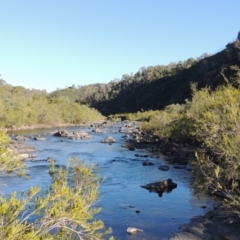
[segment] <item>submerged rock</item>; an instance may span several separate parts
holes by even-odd
[[[173,168],[178,169],[186,169],[186,167],[184,166],[178,165],[174,165]]]
[[[141,164],[144,166],[149,166],[154,165],[154,163],[147,161],[145,161]]]
[[[41,141],[47,140],[47,138],[41,137],[35,137],[32,139],[36,140]]]
[[[160,170],[164,171],[168,171],[169,170],[169,166],[167,165],[161,165],[157,168]]]

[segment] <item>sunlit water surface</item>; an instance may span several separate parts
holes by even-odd
[[[163,158],[157,158],[157,156],[143,150],[130,151],[121,147],[124,140],[123,135],[118,132],[118,128],[106,128],[104,133],[92,133],[90,128],[82,129],[75,127],[70,127],[66,130],[73,131],[87,131],[92,137],[92,139],[86,140],[74,140],[63,138],[55,137],[48,133],[55,129],[40,129],[19,131],[13,133],[29,136],[46,134],[47,140],[43,141],[38,141],[31,139],[25,143],[35,147],[39,150],[35,153],[38,156],[34,162],[26,161],[29,168],[30,179],[14,177],[1,177],[1,191],[6,195],[13,191],[20,192],[26,190],[31,186],[42,186],[45,190],[50,184],[51,178],[48,173],[49,162],[45,161],[48,157],[52,157],[56,160],[56,165],[67,165],[69,157],[73,156],[90,163],[96,163],[100,169],[100,176],[105,178],[100,188],[100,197],[95,206],[101,206],[102,210],[96,217],[103,220],[106,226],[113,229],[113,235],[115,239],[128,239],[132,240],[139,239],[166,239],[170,236],[172,232],[177,231],[180,225],[189,221],[191,217],[203,214],[208,210],[212,208],[213,200],[205,196],[198,197],[193,194],[189,184],[191,175],[190,171],[176,169],[171,166],[169,171],[160,171],[157,165],[166,164]],[[163,193],[163,197],[159,197],[157,193],[150,192],[140,186],[153,182],[170,178],[179,185],[171,193]],[[126,232],[127,227],[133,227],[143,229],[143,232],[132,235],[128,235]],[[134,154],[149,155],[147,159],[156,165],[151,166],[142,166],[142,162],[147,158],[137,157]],[[112,136],[117,142],[111,145],[99,143],[108,136]],[[135,212],[140,209],[140,213]]]

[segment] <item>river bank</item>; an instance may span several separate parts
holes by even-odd
[[[190,222],[184,224],[179,226],[179,230],[172,234],[169,240],[238,240],[240,235],[240,216],[239,209],[235,209],[228,206],[224,206],[224,199],[218,199],[218,204],[206,213],[202,215],[196,216],[190,219]],[[175,167],[180,165],[179,169],[185,169],[191,170],[191,168],[183,167],[188,165],[190,161],[194,156],[197,149],[197,146],[190,145],[186,143],[177,141],[169,143],[164,143],[159,139],[154,136],[136,131],[132,130],[133,136],[128,142],[128,148],[132,149],[143,148],[147,149],[148,151],[155,152],[159,153],[160,152],[165,155],[165,159],[169,162],[167,163],[175,165]]]
[[[12,126],[8,128],[0,128],[0,131],[4,131],[8,132],[15,131],[24,130],[39,129],[56,128],[74,127],[82,127],[90,125],[100,125],[105,122],[106,122],[106,120],[102,120],[102,121],[95,122],[91,122],[79,124],[62,123],[50,124],[49,125],[43,124],[26,125],[18,126]]]

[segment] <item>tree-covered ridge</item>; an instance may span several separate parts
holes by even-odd
[[[209,56],[208,54],[204,54],[197,59],[190,58],[185,61],[180,61],[177,63],[171,63],[168,65],[161,65],[145,67],[141,67],[139,71],[135,74],[125,74],[120,78],[116,78],[107,84],[100,83],[87,85],[83,86],[77,86],[73,85],[64,89],[59,89],[51,93],[49,97],[58,97],[62,96],[67,97],[70,101],[77,102],[85,104],[92,106],[102,102],[107,102],[116,98],[123,93],[122,92],[136,88],[137,86],[145,83],[149,83],[163,77],[167,77],[172,76],[178,73],[182,70],[190,67],[200,60]]]
[[[99,112],[84,105],[72,102],[66,97],[57,97],[49,98],[46,91],[35,90],[31,90],[18,86],[12,86],[7,84],[1,79],[0,92],[0,128],[10,128],[27,125],[36,125],[40,124],[45,125],[70,124],[74,124],[85,123],[85,122],[102,120],[103,116]]]
[[[68,88],[55,91],[50,94],[50,96],[66,96],[72,101],[86,104],[97,109],[105,115],[120,113],[162,109],[168,105],[176,103],[184,103],[186,99],[190,99],[191,95],[190,82],[197,82],[199,88],[209,86],[214,89],[225,81],[222,75],[223,72],[228,78],[232,73],[230,66],[239,64],[240,40],[233,43],[229,43],[225,49],[218,53],[213,55],[204,54],[200,57],[196,59],[190,58],[186,61],[175,63],[171,63],[167,66],[159,65],[157,66],[143,67],[135,74],[124,74],[121,79],[115,79],[107,84],[95,84]]]

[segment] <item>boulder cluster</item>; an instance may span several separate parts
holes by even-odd
[[[54,136],[59,137],[64,137],[70,139],[79,139],[83,140],[90,139],[93,138],[86,132],[81,131],[73,132],[68,131],[64,130],[58,130],[57,132],[53,134]]]

